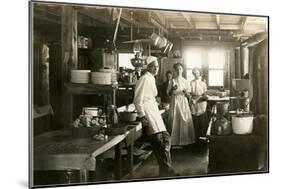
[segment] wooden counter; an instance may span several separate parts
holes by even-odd
[[[96,157],[102,154],[108,150],[114,147],[115,149],[115,178],[119,180],[121,177],[122,168],[121,157],[121,148],[120,143],[124,141],[128,149],[127,152],[128,162],[130,165],[130,174],[132,174],[133,166],[133,151],[134,141],[140,137],[142,132],[142,128],[141,123],[137,122],[134,124],[129,124],[128,127],[129,128],[127,132],[121,135],[113,136],[109,136],[108,140],[104,141],[96,141],[90,138],[85,138],[77,139],[73,138],[69,130],[62,130],[49,132],[38,136],[34,138],[34,146],[33,155],[34,159],[33,164],[33,170],[57,170],[80,169],[80,182],[87,182],[87,171],[89,170],[94,171],[96,166]]]

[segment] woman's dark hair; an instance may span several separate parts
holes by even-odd
[[[169,73],[170,74],[172,75],[172,73],[169,69],[165,74],[165,75],[167,78]]]
[[[184,69],[184,68],[183,64],[179,63],[177,63],[173,65],[173,68],[176,70],[177,67],[180,66]]]

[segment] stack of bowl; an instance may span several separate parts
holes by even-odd
[[[88,70],[71,70],[71,79],[70,79],[72,83],[89,83],[90,77],[90,72],[92,71]]]
[[[99,69],[99,72],[108,73],[112,74],[111,75],[111,83],[113,83],[117,82],[117,71],[115,69],[103,68],[104,69]]]

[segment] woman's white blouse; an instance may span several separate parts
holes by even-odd
[[[191,90],[192,99],[191,104],[191,110],[192,114],[198,116],[206,112],[207,104],[207,102],[205,101],[201,102],[197,102],[197,101],[200,97],[202,95],[207,91],[207,88],[206,83],[200,80],[193,80],[190,82]]]

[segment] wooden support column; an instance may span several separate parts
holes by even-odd
[[[127,150],[127,161],[129,173],[130,178],[134,177],[133,176],[134,158],[133,154],[134,148],[134,144],[136,137],[136,132],[135,128],[133,129],[131,129],[129,134],[126,138]]]
[[[121,151],[122,149],[120,143],[116,145],[115,148],[115,166],[114,164],[115,168],[115,178],[116,180],[120,180],[122,176],[122,158]]]
[[[227,52],[227,54],[229,57],[230,62],[229,63],[229,69],[230,81],[230,85],[229,85],[231,90],[230,91],[230,95],[233,96],[235,95],[233,90],[232,89],[232,79],[233,79],[237,78],[234,76],[236,76],[235,74],[235,70],[237,58],[237,50],[236,48],[234,49],[229,51],[229,55]]]
[[[255,47],[248,47],[249,51],[249,76],[251,84],[251,85],[253,88],[253,94],[258,94],[257,88],[256,86],[257,80],[256,76],[257,72],[256,67],[254,60],[254,53]],[[251,102],[250,107],[251,111],[256,112],[257,112],[257,108],[258,104],[257,99],[257,95],[254,95]]]
[[[40,70],[40,78],[41,76],[40,83],[40,91],[41,101],[40,105],[49,105],[50,103],[50,89],[49,84],[50,86],[49,69],[49,48],[46,44],[42,44],[41,46],[40,44],[41,57],[41,61],[39,66]]]
[[[244,73],[244,65],[245,63],[244,58],[245,56],[244,49],[241,45],[240,48],[240,73],[241,79],[243,77]]]
[[[241,45],[240,50],[241,65],[240,63],[241,67],[240,66],[241,71],[241,77],[243,77],[247,72],[248,74],[249,66],[249,55],[248,48],[246,47],[242,47]]]
[[[240,77],[241,79],[241,71],[240,67],[241,61],[241,54],[240,47],[237,47],[235,50],[235,78],[239,79]]]
[[[62,56],[61,70],[62,86],[66,86],[64,84],[70,81],[70,70],[73,69],[77,69],[78,62],[78,58],[77,31],[77,21],[78,23],[77,14],[77,10],[70,6],[63,6],[62,10],[61,21],[61,44],[62,52],[61,56]],[[62,104],[64,112],[63,116],[63,120],[65,120],[64,125],[68,125],[72,122],[73,114],[72,110],[74,105],[73,102],[73,96],[66,93],[66,90],[62,90],[64,91],[63,96],[63,100]]]
[[[231,65],[234,65],[235,64],[234,51],[233,49],[228,49],[226,50],[225,51],[225,59],[224,76],[224,87],[228,89],[231,89],[232,84],[230,83],[232,83],[231,78],[235,78],[234,77],[231,72]]]
[[[73,69],[77,69],[78,61],[77,37],[77,12],[73,7],[69,6],[64,6],[62,9],[61,24],[62,28],[61,32],[62,46],[62,70],[63,82],[65,82],[69,81],[70,75],[70,70]]]

